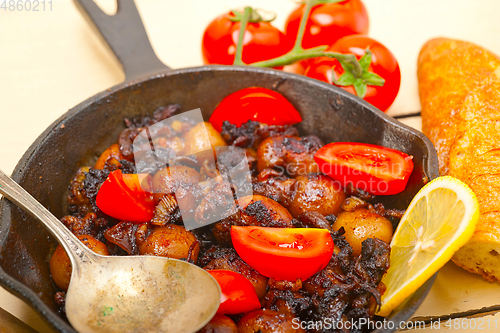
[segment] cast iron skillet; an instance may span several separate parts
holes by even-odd
[[[275,70],[249,67],[207,66],[173,70],[165,66],[155,55],[133,1],[118,0],[118,13],[112,17],[104,14],[92,0],[75,0],[76,5],[96,28],[123,66],[126,77],[125,82],[91,97],[67,112],[42,133],[19,161],[12,175],[15,180],[58,217],[65,216],[65,205],[68,186],[78,167],[94,163],[97,155],[115,141],[123,126],[123,118],[151,114],[157,107],[180,102],[183,112],[200,107],[206,120],[218,102],[232,92],[250,86],[260,86],[276,90],[285,96],[302,114],[303,121],[298,127],[302,135],[315,134],[325,142],[340,141],[352,141],[376,144],[400,150],[414,156],[415,167],[406,190],[401,194],[385,197],[383,201],[387,207],[404,209],[424,183],[438,176],[437,155],[431,142],[421,133],[398,122],[364,101],[334,86],[306,77]],[[53,298],[57,289],[51,279],[48,262],[57,242],[40,224],[8,201],[2,199],[0,209],[0,285],[28,303],[58,332],[75,332],[57,311]],[[402,306],[389,319],[396,324],[411,317],[431,287],[434,277],[423,286]],[[391,332],[395,329],[377,331]]]

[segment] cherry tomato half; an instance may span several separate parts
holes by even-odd
[[[278,280],[289,280],[294,281],[299,278],[305,280],[325,267],[330,260],[333,253],[334,245],[331,235],[327,229],[304,228],[276,228],[252,226],[231,226],[231,236],[234,248],[245,262],[264,276],[272,277]]]
[[[96,197],[96,204],[104,213],[114,218],[121,220],[137,222],[148,222],[153,218],[155,206],[155,202],[152,194],[143,189],[150,185],[151,180],[149,175],[125,174],[119,169],[110,173],[108,177],[101,186]]]
[[[223,120],[226,120],[235,125],[240,126],[250,120],[256,121],[270,125],[289,125],[301,122],[302,118],[299,113],[291,103],[283,96],[279,93],[269,89],[258,87],[250,87],[235,92],[225,97],[214,110],[209,120],[212,125],[217,131],[221,132]]]
[[[216,314],[236,314],[249,312],[260,308],[261,306],[254,287],[250,281],[241,274],[227,270],[207,270],[217,281],[221,289],[221,302]]]
[[[385,80],[384,86],[374,86],[368,85],[364,99],[371,104],[385,112],[391,105],[399,92],[401,77],[399,65],[395,57],[384,45],[369,37],[361,35],[354,35],[341,38],[333,45],[326,50],[346,54],[354,54],[359,60],[364,54],[367,47],[372,53],[372,60],[368,70],[377,74]],[[332,68],[336,79],[337,79],[345,72],[338,61],[334,59],[321,57],[314,60],[306,70],[304,74],[309,77],[317,79],[325,82],[332,83]],[[357,95],[353,86],[342,86],[340,87],[355,95]]]
[[[313,7],[307,22],[302,42],[303,48],[310,48],[325,45],[332,45],[339,39],[345,36],[356,34],[367,34],[369,30],[369,21],[368,14],[364,5],[360,0],[349,0],[341,2],[321,4]],[[301,19],[304,13],[305,5],[301,5],[294,10],[289,16],[286,22],[285,31],[286,36],[294,42],[297,36],[298,31]],[[313,59],[310,59],[298,62],[293,71],[302,75]]]
[[[208,25],[204,33],[202,43],[202,52],[205,64],[216,64],[233,65],[241,23],[231,21],[235,16],[231,12],[218,17]],[[243,40],[242,59],[244,63],[249,64],[256,62],[275,58],[284,54],[291,50],[292,45],[281,31],[268,22],[260,22],[256,23],[248,22]]]
[[[316,152],[314,158],[323,173],[340,182],[343,187],[350,183],[356,188],[366,191],[375,195],[390,195],[402,192],[405,188],[414,166],[411,156],[397,150],[380,146],[370,144],[347,142],[328,143]]]

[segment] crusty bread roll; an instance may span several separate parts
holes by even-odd
[[[454,176],[469,185],[478,198],[481,216],[475,233],[469,242],[456,253],[452,259],[455,264],[471,272],[479,274],[489,281],[500,280],[500,58],[485,49],[467,42],[440,38],[429,41],[421,51],[418,62],[419,91],[422,107],[423,132],[429,137],[436,147],[440,164],[440,174]]]

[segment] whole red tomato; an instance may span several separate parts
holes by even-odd
[[[343,2],[322,4],[312,7],[307,23],[302,41],[303,48],[310,48],[323,45],[332,45],[339,39],[347,35],[360,34],[367,34],[369,30],[369,21],[368,14],[364,5],[360,0],[348,0]],[[298,31],[301,19],[304,13],[305,5],[301,5],[290,14],[286,22],[285,31],[286,36],[294,42],[297,36]],[[299,74],[303,73],[310,61],[304,60],[296,64],[293,71]]]
[[[341,38],[333,45],[326,50],[346,54],[354,54],[359,60],[365,55],[365,51],[368,47],[372,54],[371,62],[365,69],[370,72],[377,74],[385,80],[384,86],[367,85],[364,99],[381,110],[386,111],[391,105],[399,92],[401,77],[399,65],[393,54],[383,45],[377,41],[369,37],[362,35],[354,35]],[[314,60],[306,70],[304,74],[309,77],[317,79],[325,82],[332,83],[332,68],[336,81],[345,72],[338,61],[331,58],[321,57]],[[356,91],[353,85],[340,87],[351,93],[356,95]]]
[[[202,43],[202,52],[205,64],[214,64],[233,65],[241,22],[235,22],[231,20],[235,18],[234,14],[231,12],[218,17],[208,25],[204,33]],[[243,40],[243,48],[242,59],[244,63],[249,64],[256,62],[275,58],[284,54],[291,49],[292,44],[281,31],[268,22],[248,22]]]

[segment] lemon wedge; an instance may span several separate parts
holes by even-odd
[[[393,236],[391,243],[390,267],[382,282],[388,287],[382,298],[382,304],[377,314],[381,316],[388,316],[394,308],[400,304],[413,293],[450,260],[454,253],[468,241],[473,234],[480,215],[477,198],[469,187],[458,179],[448,176],[444,176],[435,179],[423,187],[412,200],[400,222]]]

